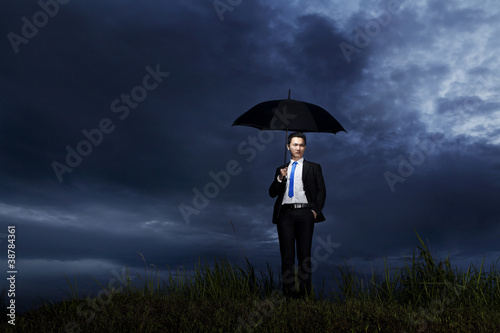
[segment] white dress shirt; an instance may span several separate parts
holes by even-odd
[[[289,192],[290,177],[294,161],[292,159],[288,167],[287,174],[286,191],[283,199],[282,204],[290,204],[299,203],[306,204],[308,203],[303,186],[302,176],[303,170],[304,158],[301,158],[297,163],[294,174],[294,185],[293,189],[294,195],[291,199],[288,194]],[[279,182],[279,175],[278,180]]]

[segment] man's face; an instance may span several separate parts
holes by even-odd
[[[290,144],[288,146],[289,151],[290,149],[291,155],[293,160],[298,160],[302,158],[303,157],[306,146],[303,138],[293,137],[291,140]]]

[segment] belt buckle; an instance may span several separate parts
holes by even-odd
[[[308,208],[309,206],[309,204],[299,203],[294,203],[290,204],[286,204],[285,206],[291,208],[289,209],[293,209]]]

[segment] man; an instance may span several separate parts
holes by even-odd
[[[303,297],[311,292],[311,249],[314,224],[325,220],[322,210],[324,206],[326,195],[326,189],[320,164],[305,161],[303,156],[306,148],[306,136],[301,133],[291,133],[288,138],[287,148],[291,154],[290,164],[281,166],[277,169],[272,183],[269,189],[269,193],[272,198],[277,197],[273,214],[273,223],[277,225],[282,265],[281,267],[284,296]],[[295,243],[297,248],[299,291],[295,290]]]

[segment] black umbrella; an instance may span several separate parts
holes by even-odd
[[[282,100],[273,100],[260,103],[250,109],[235,120],[232,126],[238,125],[254,127],[263,130],[286,130],[285,145],[285,164],[286,162],[286,146],[288,135],[288,131],[309,132],[322,132],[335,134],[340,131],[347,132],[337,120],[328,112],[319,106],[301,101],[290,99],[290,91],[289,98]]]

